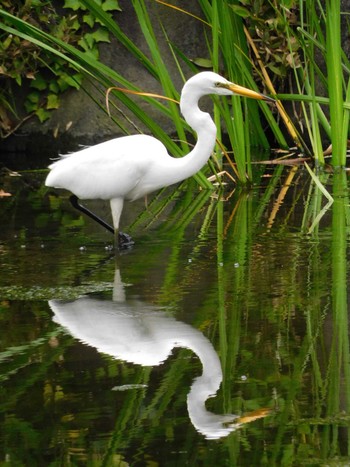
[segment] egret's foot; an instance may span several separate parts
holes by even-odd
[[[127,234],[122,232],[118,232],[118,248],[121,249],[126,249],[131,248],[134,244],[135,242],[133,241],[131,236]]]

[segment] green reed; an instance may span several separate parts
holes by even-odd
[[[300,19],[300,25],[297,30],[287,29],[289,36],[290,42],[297,40],[300,45],[299,53],[302,59],[302,64],[293,63],[294,76],[299,94],[280,95],[280,99],[300,100],[304,123],[308,137],[310,141],[312,154],[317,164],[324,165],[325,161],[324,155],[325,143],[328,139],[331,144],[331,164],[335,167],[342,167],[346,165],[346,153],[349,123],[349,101],[350,97],[349,62],[342,48],[341,39],[341,8],[339,0],[322,2],[309,0],[299,0],[298,4]]]
[[[310,174],[314,181],[318,181],[318,183],[310,184],[304,206],[302,226],[302,231],[307,235],[319,230],[320,223],[323,217],[331,207],[334,200],[329,193],[325,194],[324,190],[324,186],[329,179],[329,174],[323,173],[318,174],[318,177],[314,174],[307,165]],[[324,195],[328,201],[325,205],[324,201]]]
[[[341,58],[341,37],[340,14],[340,0],[326,0],[326,58],[328,85],[328,90],[330,102],[330,111],[331,137],[333,149],[332,161],[334,166],[344,166],[345,162],[347,135],[347,128],[346,131],[346,139],[344,139],[344,134],[343,87],[343,76]]]
[[[313,42],[307,43],[302,35],[299,40],[302,45],[302,49],[307,55],[303,68],[297,68],[295,63],[293,68],[295,80],[299,93],[302,93],[304,89],[311,98],[310,103],[301,102],[301,108],[303,113],[305,125],[307,130],[310,141],[312,154],[316,162],[323,166],[324,160],[321,134],[319,116],[322,111],[316,99],[316,74],[315,51],[315,46]],[[305,29],[305,25],[308,25],[309,31],[309,36],[313,37],[315,34],[315,28],[319,32],[319,23],[314,21],[315,17],[312,13],[312,9],[306,7],[305,10],[301,5],[300,12],[300,17],[301,29]]]
[[[237,166],[237,175],[240,182],[244,184],[252,180],[252,159],[251,148],[258,147],[265,149],[270,148],[267,140],[262,121],[262,113],[269,122],[270,128],[281,146],[286,146],[286,142],[280,132],[277,124],[268,105],[264,102],[258,102],[233,96],[230,100],[216,100],[218,110],[215,116],[215,122],[219,130],[217,134],[226,131],[229,139],[229,149],[233,151],[234,160]],[[231,7],[231,3],[226,0],[209,2],[208,0],[200,0],[200,5],[206,20],[210,24],[208,47],[211,60],[214,71],[225,74],[232,81],[255,90],[260,91],[253,79],[253,69],[244,30],[244,23],[241,17],[237,15]],[[221,149],[217,148],[217,154]],[[224,122],[225,127],[221,128]]]

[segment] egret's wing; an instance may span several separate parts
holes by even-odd
[[[154,138],[146,135],[135,135],[114,139],[63,157],[49,166],[51,170],[46,180],[46,185],[58,188],[63,188],[72,192],[81,199],[109,199],[121,197],[125,198],[139,183],[145,173],[149,170],[156,159],[167,154],[164,145]]]

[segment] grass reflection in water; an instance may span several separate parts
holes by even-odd
[[[1,233],[1,259],[5,273],[0,276],[1,310],[1,458],[37,466],[51,462],[106,465],[117,465],[120,461],[142,466],[149,459],[159,462],[212,465],[241,465],[321,463],[348,460],[349,383],[348,366],[349,356],[347,290],[348,199],[345,178],[332,176],[333,206],[314,224],[325,202],[316,189],[300,175],[296,189],[288,188],[281,203],[282,180],[279,173],[262,192],[234,193],[227,203],[204,192],[197,197],[190,188],[183,192],[167,192],[151,201],[147,210],[141,205],[135,206],[141,213],[130,226],[138,242],[132,251],[117,258],[123,280],[126,300],[116,306],[111,299],[115,269],[114,255],[105,249],[110,237],[84,222],[64,204],[40,209],[34,194],[19,189],[13,200],[2,200],[0,217],[8,216],[7,203],[12,203],[12,217]],[[94,324],[92,336],[96,340],[105,312],[117,329],[114,334],[129,346],[131,353],[141,353],[140,359],[146,358],[145,347],[135,345],[131,331],[162,342],[163,347],[149,346],[155,367],[143,367],[127,361],[134,359],[100,346],[109,344],[106,338],[90,347],[73,339],[54,323],[46,300],[77,300],[74,304],[91,304],[85,311]],[[271,410],[268,416],[253,421],[215,441],[206,438],[195,413],[204,418],[213,414],[247,414],[266,407]],[[217,378],[208,377],[210,390],[199,389],[201,412],[186,411],[195,388],[212,370]],[[175,329],[181,333],[167,347],[163,340]],[[82,324],[73,334],[86,342]],[[112,389],[127,385],[132,386],[123,392]],[[109,325],[104,335],[113,335],[113,328]],[[133,323],[128,331],[120,322]],[[210,365],[201,365],[209,354]],[[89,297],[77,298],[87,292]],[[216,391],[216,397],[206,398]],[[78,322],[86,325],[87,318]]]

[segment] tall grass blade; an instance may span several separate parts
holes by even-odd
[[[340,9],[340,0],[326,0],[326,56],[328,83],[328,89],[330,101],[330,114],[332,145],[332,162],[334,166],[344,166],[346,159],[346,141],[343,137],[343,90],[342,86],[343,82],[343,77],[341,59],[341,40]]]
[[[305,166],[307,169],[312,179],[317,186],[324,195],[328,200],[328,201],[333,202],[334,200],[334,198],[332,196],[326,189],[319,179],[311,169],[307,162],[304,162]]]

